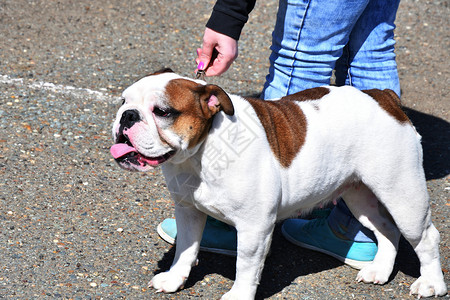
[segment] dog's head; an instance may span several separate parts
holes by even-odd
[[[115,144],[111,147],[111,153],[121,167],[130,170],[146,171],[169,160],[174,160],[180,152],[196,147],[205,139],[211,126],[213,116],[221,111],[229,115],[234,115],[234,109],[230,98],[219,86],[207,84],[202,81],[181,77],[168,69],[145,77],[128,87],[122,94],[123,104],[117,114],[113,127],[113,135]]]

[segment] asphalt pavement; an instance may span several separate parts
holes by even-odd
[[[0,298],[11,299],[217,299],[232,287],[235,271],[235,258],[201,252],[199,265],[193,269],[184,289],[174,294],[158,294],[146,286],[153,275],[169,268],[174,255],[174,248],[158,237],[156,227],[164,218],[173,217],[174,208],[159,168],[146,174],[126,172],[116,165],[109,153],[112,142],[111,129],[122,90],[141,77],[163,67],[170,67],[182,75],[193,76],[195,68],[195,49],[201,45],[202,34],[214,1],[143,1],[1,0],[0,8]],[[441,259],[447,286],[449,281],[450,142],[449,89],[450,9],[448,0],[424,1],[406,0],[401,2],[397,18],[397,58],[405,109],[423,137],[424,162],[434,222],[441,234]],[[380,286],[355,282],[357,271],[325,255],[297,247],[284,240],[277,226],[270,255],[267,259],[257,299],[411,299],[409,288],[419,274],[418,260],[410,246],[402,240],[394,272],[389,282]],[[239,58],[225,75],[209,80],[236,94],[255,95],[260,92],[267,72],[270,41],[277,8],[276,0],[259,1],[241,37]]]

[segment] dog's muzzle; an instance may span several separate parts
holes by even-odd
[[[138,111],[134,109],[124,111],[120,119],[119,128],[115,143],[110,149],[112,155],[121,167],[131,170],[141,170],[150,167],[155,167],[170,159],[175,153],[175,151],[170,151],[160,156],[154,157],[149,157],[137,151],[129,139],[125,131],[130,128],[136,123],[142,120]]]

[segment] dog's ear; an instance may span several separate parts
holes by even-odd
[[[197,94],[199,92],[202,109],[210,112],[211,116],[214,115],[221,110],[225,112],[225,114],[230,115],[230,116],[234,114],[234,107],[230,98],[224,90],[218,86],[213,84],[204,85],[200,86],[196,89]]]

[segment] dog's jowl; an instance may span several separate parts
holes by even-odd
[[[236,279],[232,288],[222,299],[254,299],[276,221],[292,216],[297,211],[307,211],[342,197],[353,214],[362,224],[374,232],[378,245],[378,251],[372,263],[360,270],[357,276],[358,281],[380,284],[387,282],[392,271],[401,234],[407,239],[418,255],[421,275],[411,286],[411,293],[424,297],[445,295],[447,291],[440,265],[438,232],[432,223],[426,184],[422,163],[422,150],[419,136],[411,123],[398,105],[398,99],[392,91],[369,90],[363,92],[351,87],[322,87],[308,90],[274,101],[265,101],[228,94],[218,86],[182,77],[172,72],[163,72],[140,79],[123,92],[124,104],[119,110],[113,126],[114,144],[110,152],[122,167],[129,170],[145,171],[161,165],[175,204],[175,214],[177,222],[177,239],[175,259],[169,271],[155,275],[149,284],[159,291],[174,292],[182,288],[196,260],[207,214],[237,228],[238,246]]]

